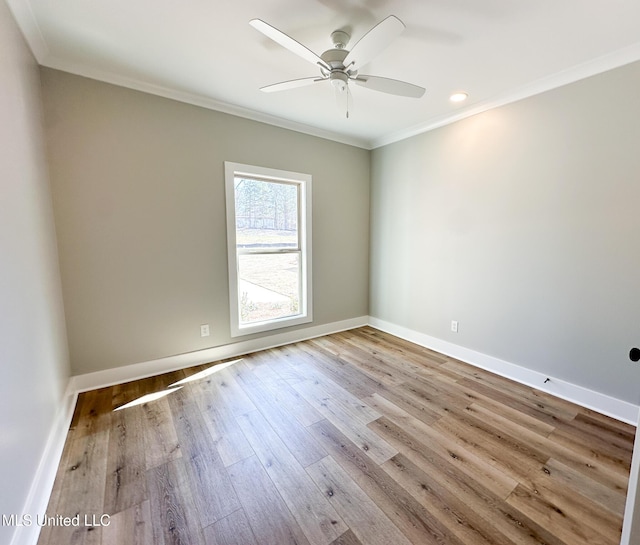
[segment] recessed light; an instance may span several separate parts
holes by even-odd
[[[453,102],[461,102],[467,99],[468,98],[468,94],[464,92],[459,92],[452,94],[450,97],[450,101]]]

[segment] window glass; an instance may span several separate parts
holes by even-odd
[[[227,230],[229,254],[229,280],[231,331],[233,337],[312,321],[311,280],[311,177],[308,175],[225,162],[225,172],[227,199]]]

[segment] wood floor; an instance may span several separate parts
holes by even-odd
[[[48,515],[81,516],[81,527],[43,526],[39,545],[97,544],[108,545],[288,545],[428,545],[618,545],[635,428],[367,327],[245,356],[224,366],[220,362],[82,394],[79,398],[48,509]],[[207,369],[214,371],[155,401],[116,411],[120,406]],[[84,517],[97,522],[102,514],[110,515],[109,526],[84,526]]]

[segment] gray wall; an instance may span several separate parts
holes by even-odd
[[[640,402],[640,366],[629,363],[628,348],[640,344],[640,93],[640,62],[506,106],[372,152],[370,310],[372,316],[635,403]],[[450,320],[459,320],[459,334],[450,332]]]
[[[49,156],[72,369],[75,375],[230,343],[223,162],[230,161],[308,173],[313,176],[313,258],[314,326],[368,314],[369,151],[48,69],[42,71]],[[199,324],[211,323],[211,338],[201,338]]]
[[[0,388],[0,514],[22,513],[29,490],[36,473],[55,415],[62,403],[62,396],[69,374],[64,322],[51,199],[47,176],[41,115],[40,88],[38,68],[24,42],[4,2],[0,2],[0,149],[0,367],[2,371]],[[9,543],[14,528],[0,526],[0,543]]]

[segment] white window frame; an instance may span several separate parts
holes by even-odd
[[[311,222],[312,200],[312,175],[226,161],[224,165],[225,169],[225,178],[228,262],[229,280],[230,322],[231,336],[235,337],[273,330],[312,322],[312,237]],[[280,182],[297,184],[299,188],[299,222],[298,227],[300,247],[301,289],[300,313],[293,316],[246,324],[240,324],[240,315],[238,285],[238,252],[236,246],[235,178],[238,176],[270,182]]]

